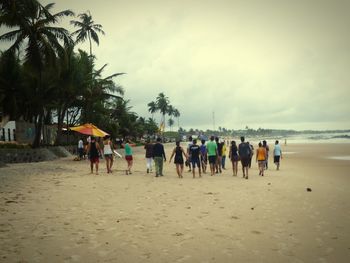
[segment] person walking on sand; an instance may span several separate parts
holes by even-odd
[[[238,172],[238,160],[239,162],[238,148],[235,141],[232,141],[231,144],[229,151],[229,159],[231,160],[232,164],[233,176],[237,176]]]
[[[192,136],[189,136],[189,142],[187,148],[188,160],[188,164],[189,168],[188,172],[191,172],[191,161],[190,146],[191,146],[193,142],[192,141]]]
[[[202,167],[202,170],[204,174],[206,173],[207,165],[207,149],[205,144],[205,140],[203,138],[201,141],[200,151],[201,155],[200,153],[200,159]]]
[[[249,162],[249,168],[251,168],[252,156],[253,158],[254,152],[254,148],[252,144],[250,144],[247,140],[247,142],[250,147],[251,152]]]
[[[78,142],[78,150],[79,160],[82,160],[83,159],[84,151],[84,145],[83,140],[81,137],[80,140]]]
[[[180,145],[180,141],[176,141],[176,146],[173,150],[172,154],[170,158],[169,163],[171,163],[171,160],[175,154],[174,163],[176,166],[176,170],[179,178],[183,178],[183,173],[184,163],[183,154],[187,159],[188,157],[186,153],[182,147]]]
[[[278,140],[275,141],[274,152],[274,162],[276,166],[276,170],[279,170],[280,165],[280,161],[282,158],[282,151]]]
[[[93,173],[93,168],[95,163],[95,167],[96,175],[98,175],[99,162],[99,158],[101,154],[101,149],[99,145],[96,141],[96,139],[95,137],[91,137],[87,149],[88,155],[90,159],[90,163],[91,173]]]
[[[130,140],[128,139],[126,139],[126,142],[123,146],[125,150],[125,159],[127,163],[126,175],[132,174],[131,170],[133,163],[133,154],[132,149],[130,145]]]
[[[226,145],[224,140],[221,144],[222,144],[222,159],[221,166],[222,164],[222,169],[226,170],[225,166],[226,156],[226,152],[227,150]]]
[[[241,142],[239,145],[238,150],[241,161],[243,174],[243,178],[248,179],[248,173],[249,161],[251,153],[250,152],[251,150],[249,144],[246,143],[245,140],[244,136],[241,137]]]
[[[265,147],[263,147],[263,143],[262,145],[260,141],[259,144],[259,148],[257,149],[256,156],[256,162],[258,162],[259,170],[259,175],[264,176],[265,164],[267,157],[267,152]]]
[[[195,139],[194,138],[193,143],[190,147],[191,160],[192,164],[192,168],[193,178],[195,178],[195,169],[197,165],[199,172],[199,177],[201,177],[201,165],[199,156],[200,154],[200,147],[201,146],[197,145],[197,140]]]
[[[214,136],[211,136],[209,141],[206,146],[207,148],[208,157],[211,174],[211,176],[213,176],[215,172],[215,168],[217,155],[217,145],[215,141],[214,143]]]
[[[112,168],[111,170],[113,163],[113,149],[109,134],[104,137],[103,146],[103,152],[106,163],[107,173],[112,173]]]
[[[155,177],[163,176],[163,160],[166,161],[166,158],[163,144],[161,142],[161,138],[157,138],[157,142],[154,144],[153,151],[153,157],[155,165],[156,173]]]
[[[266,154],[265,167],[267,171],[268,168],[268,164],[269,150],[269,145],[268,147],[267,142],[268,141],[264,140],[262,145],[266,150]]]
[[[154,144],[150,142],[150,139],[148,138],[144,147],[145,151],[146,149],[145,157],[146,159],[147,173],[152,172],[152,164],[153,150]]]
[[[215,137],[215,141],[217,145],[217,155],[216,164],[215,169],[216,167],[216,173],[222,173],[221,164],[222,166],[222,149],[223,145],[219,142],[219,137]]]

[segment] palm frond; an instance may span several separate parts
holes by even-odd
[[[12,41],[20,36],[23,32],[21,29],[17,29],[19,30],[15,30],[4,34],[0,36],[0,41]]]
[[[99,44],[99,38],[96,32],[92,30],[89,32],[91,33],[91,37],[94,41],[94,43],[95,41],[98,46]]]

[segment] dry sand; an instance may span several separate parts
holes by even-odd
[[[183,180],[176,177],[174,164],[166,163],[164,177],[155,179],[154,174],[146,174],[143,148],[135,148],[135,163],[132,175],[127,176],[123,171],[126,165],[125,160],[117,159],[113,175],[107,175],[103,160],[99,176],[89,174],[88,161],[77,162],[67,158],[49,162],[10,165],[0,170],[0,262],[348,262],[350,255],[350,161],[326,159],[331,156],[350,156],[350,144],[306,144],[282,146],[285,153],[280,172],[276,171],[270,157],[270,168],[264,177],[260,177],[255,162],[250,172],[250,180],[243,180],[241,170],[238,177],[232,177],[231,164],[227,162],[227,169],[221,175],[212,177],[207,174],[200,178],[192,179],[192,175],[185,171]],[[168,159],[173,145],[166,145]],[[309,187],[313,192],[305,191]]]

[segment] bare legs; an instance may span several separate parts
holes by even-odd
[[[222,158],[221,156],[217,156],[215,168],[216,168],[216,173],[220,173],[218,172],[222,173],[222,168],[221,170],[222,162]]]
[[[97,161],[96,163],[95,161],[95,165],[96,175],[98,175],[98,166],[99,166]],[[90,162],[91,173],[93,173],[93,170],[94,162]]]
[[[127,167],[126,174],[129,175],[127,174],[132,174],[131,171],[132,166],[133,164],[133,160],[127,160]]]
[[[259,169],[259,175],[264,176],[265,164],[266,163],[262,161],[258,163]]]
[[[202,159],[201,162],[202,166],[202,170],[205,175],[206,173],[207,165],[205,160]]]
[[[238,172],[238,162],[236,161],[232,161],[233,176],[237,176]]]
[[[183,178],[182,173],[183,175],[183,166],[184,168],[183,164],[180,164],[176,163],[176,170],[179,178]]]
[[[113,162],[113,158],[111,157],[107,157],[105,156],[106,163],[107,173],[112,173],[111,166],[112,168]]]
[[[199,177],[201,177],[201,166],[199,162],[197,164],[199,172]],[[192,168],[193,178],[195,178],[195,169],[196,165],[193,165]]]
[[[248,172],[249,166],[243,166],[242,164],[243,178],[248,179]]]

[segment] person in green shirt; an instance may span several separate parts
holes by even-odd
[[[213,176],[215,172],[215,167],[218,153],[217,150],[217,145],[215,141],[214,140],[214,136],[212,136],[211,135],[210,140],[207,144],[207,149],[209,164],[210,164],[211,176]]]
[[[127,165],[126,174],[132,174],[131,169],[133,164],[133,160],[132,149],[130,145],[130,140],[128,139],[126,139],[126,143],[124,144],[123,144],[125,151],[125,160],[127,161]]]

